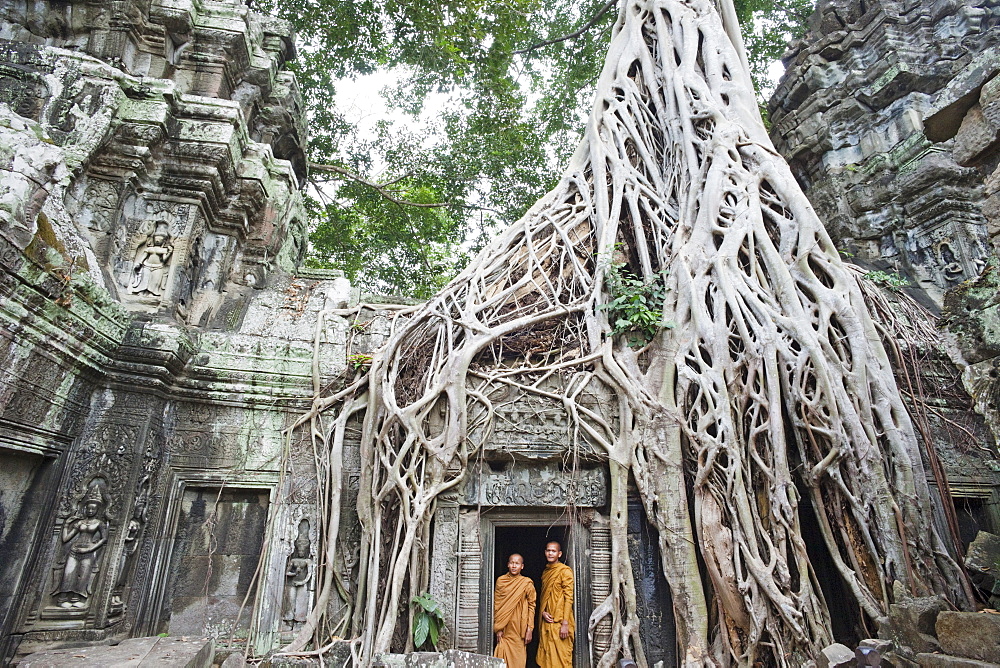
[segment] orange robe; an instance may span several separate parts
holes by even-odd
[[[549,623],[540,618],[538,627],[539,643],[536,660],[540,668],[573,668],[573,642],[575,631],[575,623],[573,611],[574,585],[574,578],[572,570],[562,562],[547,565],[542,575],[541,599],[539,605],[539,612],[547,612],[552,615],[554,622]],[[559,637],[561,623],[564,619],[569,621],[569,635],[565,640]]]
[[[534,585],[531,579],[522,575],[512,576],[508,573],[499,577],[496,583],[494,599],[494,632],[503,631],[503,637],[497,644],[494,656],[504,659],[509,668],[525,668],[527,655],[524,639],[528,629],[532,629],[536,603],[536,594]]]

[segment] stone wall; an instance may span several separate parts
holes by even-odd
[[[321,312],[347,304],[352,290],[342,277],[297,271],[307,241],[300,189],[305,177],[303,118],[295,81],[285,68],[295,51],[289,26],[230,1],[128,0],[121,2],[7,2],[0,11],[0,543],[0,662],[40,647],[170,632],[246,636],[252,619],[258,651],[270,649],[312,594],[311,569],[317,537],[305,442],[286,443],[285,429],[309,405],[313,392],[313,342],[320,336],[319,382],[327,383],[346,370],[347,321]],[[248,593],[248,609],[237,624],[237,611]],[[298,578],[287,575],[295,564],[304,565]]]
[[[964,380],[981,413],[986,416],[996,438],[1000,441],[1000,56],[985,64],[971,63],[950,85],[936,106],[936,112],[927,119],[927,135],[937,141],[949,142],[954,160],[960,165],[974,170],[984,180],[982,210],[994,251],[986,269],[977,277],[958,286],[949,292],[945,299],[944,324],[955,336],[968,365],[964,371]]]

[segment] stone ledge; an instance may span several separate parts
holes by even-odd
[[[409,654],[382,654],[377,656],[375,666],[380,665],[384,668],[502,668],[506,665],[503,659],[451,649],[444,652],[416,652]]]
[[[931,653],[923,653],[916,655],[920,668],[996,668],[997,664],[959,657],[941,654]]]
[[[115,646],[94,646],[42,651],[29,655],[18,664],[18,668],[60,668],[67,665],[76,668],[124,668],[128,667],[169,668],[212,668],[214,656],[214,640],[204,638],[171,637],[146,637],[126,640]]]

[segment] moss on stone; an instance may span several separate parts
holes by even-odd
[[[946,293],[941,322],[942,326],[956,335],[963,353],[970,362],[978,362],[1000,354],[1000,259],[994,257],[990,259],[984,271],[976,278],[965,281]]]

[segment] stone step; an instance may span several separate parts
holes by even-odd
[[[128,668],[135,667],[154,668],[211,668],[214,660],[214,643],[213,639],[182,637],[157,637],[127,639],[114,646],[92,646],[40,651],[26,657],[19,662],[18,668],[61,668],[66,665],[75,668]]]

